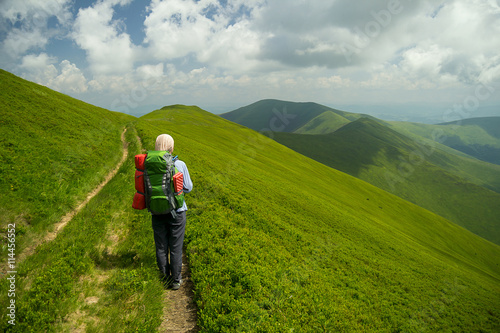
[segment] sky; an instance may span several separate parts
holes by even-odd
[[[300,102],[314,102],[346,111],[368,113],[384,119],[436,123],[482,116],[500,116],[500,0],[379,0],[363,1],[341,0],[103,0],[0,0],[0,68],[86,102],[112,110],[138,115],[172,104],[196,105],[213,113],[227,112],[263,99],[269,98]]]

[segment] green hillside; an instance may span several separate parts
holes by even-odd
[[[290,132],[298,131],[302,133],[325,133],[333,131],[343,124],[356,119],[362,115],[337,110],[313,102],[299,103],[269,99],[263,100],[227,113],[222,114],[219,116],[257,131]]]
[[[192,277],[195,283],[200,325],[208,331],[288,331],[292,329],[303,332],[332,331],[418,331],[426,330],[494,331],[498,324],[499,247],[432,213],[366,183],[297,154],[257,133],[222,120],[195,107],[171,106],[140,118],[145,121],[137,124],[138,132],[146,146],[152,147],[156,134],[170,132],[176,140],[177,153],[189,164],[196,187],[188,199],[190,211],[187,233],[187,252],[190,258]]]
[[[18,234],[16,248],[18,253],[35,238],[42,234],[80,201],[102,181],[107,172],[115,166],[121,157],[122,151],[120,136],[126,121],[133,118],[122,114],[108,111],[74,99],[0,70],[0,161],[0,227],[4,231],[8,223],[16,223]],[[5,259],[6,253],[6,246],[2,246],[1,253]]]
[[[421,145],[375,121],[367,118],[361,118],[328,135],[303,135],[287,133],[275,133],[274,139],[282,144],[318,161],[366,181],[438,214],[495,243],[500,245],[500,194],[462,178],[453,170],[456,168],[463,172],[474,169],[480,162],[450,154],[430,147]],[[483,163],[480,168],[488,170],[491,178],[496,177],[496,185],[500,180],[500,167]],[[500,187],[494,188],[500,192]]]
[[[325,134],[333,132],[344,125],[352,121],[332,111],[326,111],[311,120],[301,127],[294,131],[295,133],[306,134]]]
[[[110,133],[117,158],[121,153],[120,131],[126,125],[129,156],[117,174],[83,210],[75,216],[53,241],[44,243],[29,257],[16,265],[16,326],[10,326],[5,315],[0,323],[0,330],[19,332],[42,331],[69,332],[152,332],[160,326],[165,306],[163,289],[157,274],[150,216],[146,211],[134,211],[131,206],[134,189],[134,154],[153,147],[157,134],[170,133],[175,139],[175,153],[188,165],[195,188],[186,198],[189,209],[185,243],[198,307],[198,324],[202,332],[356,332],[365,331],[388,332],[496,332],[500,324],[500,248],[445,219],[356,178],[328,167],[295,152],[256,132],[194,107],[175,105],[155,111],[138,119],[114,114],[98,108],[88,110],[86,119],[98,118],[116,129]],[[60,136],[81,138],[94,128],[77,121],[60,119],[58,130]],[[0,282],[0,306],[7,309],[10,282],[4,277]],[[53,128],[38,121],[32,125],[38,136],[57,135]],[[33,84],[18,86],[16,94],[29,104]],[[81,102],[67,98],[65,108],[58,109],[59,117]],[[45,174],[53,173],[52,163],[39,163],[36,168]],[[38,108],[24,107],[24,120],[37,115]],[[101,157],[91,170],[109,169]],[[69,144],[59,140],[51,145],[53,150],[62,149]],[[11,157],[18,160],[26,152],[13,149]],[[83,153],[88,159],[102,147],[104,139],[101,146]],[[63,158],[59,167],[72,166],[72,159]],[[44,88],[47,99],[61,95]],[[61,186],[75,187],[72,181],[62,178]],[[7,197],[12,189],[1,187],[2,198]],[[12,82],[3,87],[8,88],[19,79],[8,75]],[[58,207],[53,204],[44,207],[47,212]],[[7,112],[14,113],[10,103]],[[29,234],[31,224],[24,228]],[[35,145],[31,148],[42,155]]]
[[[466,119],[459,121],[435,125],[401,122],[387,122],[395,129],[409,136],[415,135],[419,137],[423,137],[428,139],[437,140],[444,145],[484,161],[497,164],[500,164],[500,117],[487,117],[479,118]]]

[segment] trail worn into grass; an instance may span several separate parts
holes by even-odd
[[[197,321],[197,308],[193,300],[193,283],[191,279],[189,268],[185,254],[183,252],[182,281],[181,288],[178,290],[166,290],[164,293],[164,298],[165,300],[163,322],[159,328],[159,332],[174,333],[182,332],[185,333],[199,332],[199,328],[196,323]]]
[[[106,177],[102,183],[97,186],[94,190],[87,195],[86,199],[79,204],[76,208],[69,212],[57,223],[56,223],[53,231],[48,233],[44,238],[34,241],[32,245],[28,247],[21,253],[19,257],[19,261],[21,261],[25,258],[33,254],[36,249],[40,244],[52,241],[64,228],[71,220],[74,216],[80,212],[83,207],[96,195],[100,192],[103,187],[114,177],[122,165],[128,157],[128,144],[125,139],[126,128],[124,128],[121,135],[121,139],[123,146],[123,151],[121,159],[117,165]]]

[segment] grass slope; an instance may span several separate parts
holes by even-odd
[[[15,300],[15,326],[8,324],[7,311],[2,311],[1,331],[12,332],[75,331],[102,332],[152,332],[161,322],[163,303],[163,287],[158,280],[155,258],[151,245],[153,240],[148,213],[134,211],[131,207],[133,192],[134,155],[140,152],[135,130],[130,122],[136,118],[102,109],[79,101],[36,84],[24,80],[0,70],[1,117],[0,152],[2,159],[0,189],[2,252],[4,260],[15,258],[14,266],[7,268],[3,265],[0,283],[0,308],[5,309]],[[106,174],[115,167],[122,155],[121,132],[128,122],[129,157],[115,177],[66,226],[52,242],[42,243],[31,256],[19,261],[20,254],[36,238],[43,238],[54,223],[70,210],[103,180]],[[4,276],[6,270],[17,272],[13,283]]]
[[[115,177],[68,224],[52,242],[42,244],[33,255],[18,264],[15,284],[16,326],[9,325],[5,316],[0,323],[0,330],[10,332],[153,332],[160,324],[163,311],[163,287],[158,278],[149,213],[145,211],[136,211],[131,208],[131,200],[135,191],[133,185],[134,155],[141,152],[133,125],[129,124],[126,136],[129,147],[129,156]],[[0,305],[5,308],[11,299],[8,295],[9,284],[6,278],[0,281]]]
[[[295,133],[306,134],[326,134],[334,131],[351,121],[331,111],[325,111],[301,127],[294,131]]]
[[[16,242],[16,252],[18,256],[31,240],[39,237],[101,182],[105,176],[119,161],[122,150],[120,135],[125,123],[131,117],[99,108],[58,93],[47,88],[24,80],[0,69],[0,161],[0,226],[1,234],[5,235],[8,224],[15,223],[17,235]],[[2,243],[0,254],[5,258],[7,249],[6,243]]]
[[[446,125],[433,125],[404,122],[382,122],[391,128],[404,135],[422,147],[433,147],[432,150],[438,150],[450,154],[445,158],[434,158],[432,162],[449,172],[450,172],[473,183],[487,188],[500,193],[500,167],[497,165],[478,160],[473,156],[452,148],[449,145],[451,141],[471,142],[471,146],[491,147],[491,145],[495,145],[498,140],[484,130],[475,126],[466,128],[462,126],[478,121],[487,127],[482,120],[483,118],[471,119],[460,126]],[[487,131],[494,132],[491,128]]]
[[[364,180],[438,214],[497,244],[500,244],[500,232],[498,216],[500,216],[500,194],[470,182],[443,168],[443,163],[449,165],[448,169],[458,168],[462,171],[483,162],[475,161],[448,154],[432,147],[420,145],[402,135],[371,119],[363,118],[342,127],[337,132],[326,135],[302,135],[286,133],[275,133],[274,139],[292,149],[325,164]],[[500,168],[490,175],[500,181]]]
[[[332,132],[342,124],[360,117],[362,115],[337,110],[313,102],[299,103],[269,99],[263,100],[227,113],[219,115],[226,119],[258,131],[289,132],[299,131],[302,132]],[[327,119],[329,126],[327,126],[323,123]],[[318,119],[314,118],[321,117]]]
[[[195,187],[187,199],[189,210],[186,241],[199,311],[199,325],[207,332],[245,331],[250,332],[297,331],[306,332],[329,331],[447,331],[494,332],[500,324],[499,284],[500,274],[499,247],[430,212],[364,182],[300,155],[253,131],[223,120],[198,108],[176,105],[144,115],[137,124],[137,130],[146,147],[151,149],[158,133],[171,133],[176,141],[176,153],[188,164]]]

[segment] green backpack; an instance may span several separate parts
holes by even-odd
[[[166,214],[170,212],[176,218],[176,210],[184,205],[184,195],[182,187],[182,173],[178,171],[174,164],[174,162],[177,156],[173,157],[168,151],[148,151],[145,161],[144,180],[145,188],[146,206],[150,212],[154,215]],[[174,183],[180,180],[180,184],[177,184],[177,193]]]

